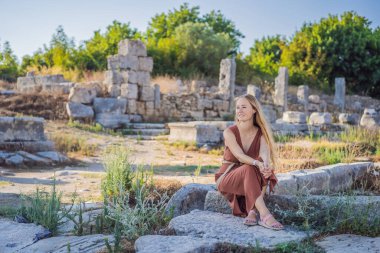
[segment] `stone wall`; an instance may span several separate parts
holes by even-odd
[[[50,165],[54,163],[66,162],[68,159],[54,150],[54,143],[46,139],[44,132],[44,118],[26,117],[0,117],[0,165],[9,166],[32,165]]]
[[[17,80],[16,88],[19,92],[23,93],[44,92],[56,94],[68,94],[70,89],[74,84],[65,80],[63,76],[59,74],[57,75],[35,75],[34,72],[30,72],[24,77],[19,77]]]
[[[179,88],[177,94],[161,94],[160,86],[156,84],[152,85],[150,81],[150,74],[153,68],[153,59],[147,56],[146,46],[139,40],[122,40],[118,46],[118,54],[108,58],[108,69],[105,73],[104,85],[107,89],[108,97],[101,95],[96,87],[86,86],[76,84],[71,88],[67,108],[70,118],[86,122],[94,120],[107,128],[119,128],[125,126],[128,122],[149,121],[165,122],[174,120],[181,121],[204,120],[220,120],[229,115],[234,95],[236,65],[234,59],[222,59],[219,86],[209,86],[203,81],[195,80],[188,85],[179,80],[178,84]],[[105,111],[94,103],[107,103],[110,109]],[[116,107],[120,109],[112,110]]]

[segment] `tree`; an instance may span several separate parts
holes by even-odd
[[[211,12],[206,14],[201,18],[200,22],[208,24],[213,30],[216,33],[224,33],[228,35],[232,41],[234,46],[234,49],[238,49],[240,45],[240,39],[245,37],[244,36],[239,30],[238,30],[233,22],[225,17],[224,16],[218,9],[218,11],[212,10]]]
[[[280,67],[280,64],[282,52],[287,43],[285,38],[284,38],[279,35],[271,36],[265,37],[260,40],[255,40],[254,44],[250,49],[250,53],[245,59],[251,67],[255,70],[271,76],[275,76],[278,72],[278,68]]]
[[[149,23],[147,31],[147,35],[148,39],[152,39],[156,41],[157,44],[160,39],[172,37],[176,28],[181,25],[190,22],[194,23],[199,22],[199,6],[191,7],[190,9],[188,3],[185,3],[180,6],[179,10],[175,9],[173,11],[169,11],[168,14],[163,13],[155,15]]]
[[[17,58],[14,54],[12,48],[11,50],[10,44],[7,40],[3,45],[3,49],[2,51],[0,46],[0,79],[12,82],[16,81],[18,74],[18,63]]]
[[[106,69],[107,65],[107,56],[117,54],[118,48],[118,44],[121,40],[137,38],[142,36],[135,29],[130,27],[130,23],[122,23],[114,20],[111,25],[107,26],[106,31],[102,34],[100,30],[95,31],[93,37],[86,41],[80,47],[76,54],[77,63],[77,67],[82,70],[102,70]]]
[[[282,65],[289,67],[291,82],[295,84],[300,84],[307,83],[332,91],[335,77],[346,77],[347,91],[363,94],[374,94],[375,91],[379,84],[380,67],[379,63],[380,49],[378,40],[379,36],[377,30],[373,32],[370,26],[370,22],[364,17],[360,16],[354,12],[345,12],[339,17],[335,15],[329,15],[329,17],[321,19],[318,23],[308,23],[303,25],[300,31],[296,32],[288,47],[284,48],[281,59]]]
[[[219,72],[219,67],[221,59],[227,57],[227,53],[233,48],[233,42],[227,33],[217,33],[210,27],[206,24],[200,23],[193,23],[189,22],[178,27],[175,31],[174,38],[178,46],[176,67],[181,75],[187,76],[191,73],[203,74],[207,76],[217,76]]]

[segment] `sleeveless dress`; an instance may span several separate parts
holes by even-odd
[[[240,216],[246,216],[250,210],[252,210],[255,206],[256,199],[260,196],[263,186],[267,185],[270,180],[270,192],[272,192],[274,187],[278,181],[274,173],[267,179],[261,174],[259,168],[255,166],[241,163],[239,161],[232,153],[229,148],[225,145],[223,160],[235,163],[231,170],[224,176],[218,187],[218,191],[228,200],[231,207],[233,215]],[[237,142],[245,154],[255,159],[262,161],[261,157],[259,157],[261,133],[261,129],[259,129],[247,152],[244,151],[239,131],[237,126],[234,125],[228,128],[234,133]],[[215,174],[215,182],[226,171],[230,164],[231,163],[224,163]]]

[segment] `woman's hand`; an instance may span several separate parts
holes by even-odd
[[[269,164],[265,162],[264,163],[263,161],[262,166],[263,164],[262,169],[260,167],[260,172],[263,174],[264,178],[268,178],[272,175],[272,171],[273,171]]]

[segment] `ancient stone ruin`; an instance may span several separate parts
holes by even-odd
[[[68,94],[71,87],[75,84],[70,82],[64,79],[63,75],[57,74],[59,75],[35,75],[34,72],[29,72],[26,77],[21,77],[17,78],[17,82],[16,89],[18,92],[25,93],[44,92],[57,94]]]
[[[118,54],[108,58],[108,69],[105,74],[104,84],[108,92],[109,97],[102,97],[98,88],[89,85],[77,84],[71,88],[67,108],[70,118],[82,121],[90,121],[94,120],[107,128],[123,128],[130,122],[153,121],[166,122],[170,120],[184,121],[195,120],[220,120],[229,114],[233,105],[236,65],[234,59],[226,59],[221,62],[221,70],[219,87],[208,87],[204,81],[193,81],[189,87],[180,82],[180,92],[175,94],[161,94],[159,84],[152,85],[150,81],[150,74],[153,68],[153,58],[148,57],[145,45],[141,41],[125,40],[120,42]]]
[[[44,133],[44,118],[26,117],[0,117],[0,165],[10,166],[31,165],[49,165],[59,163],[66,162],[69,160],[64,156],[54,150],[54,143],[48,140],[47,139]]]

